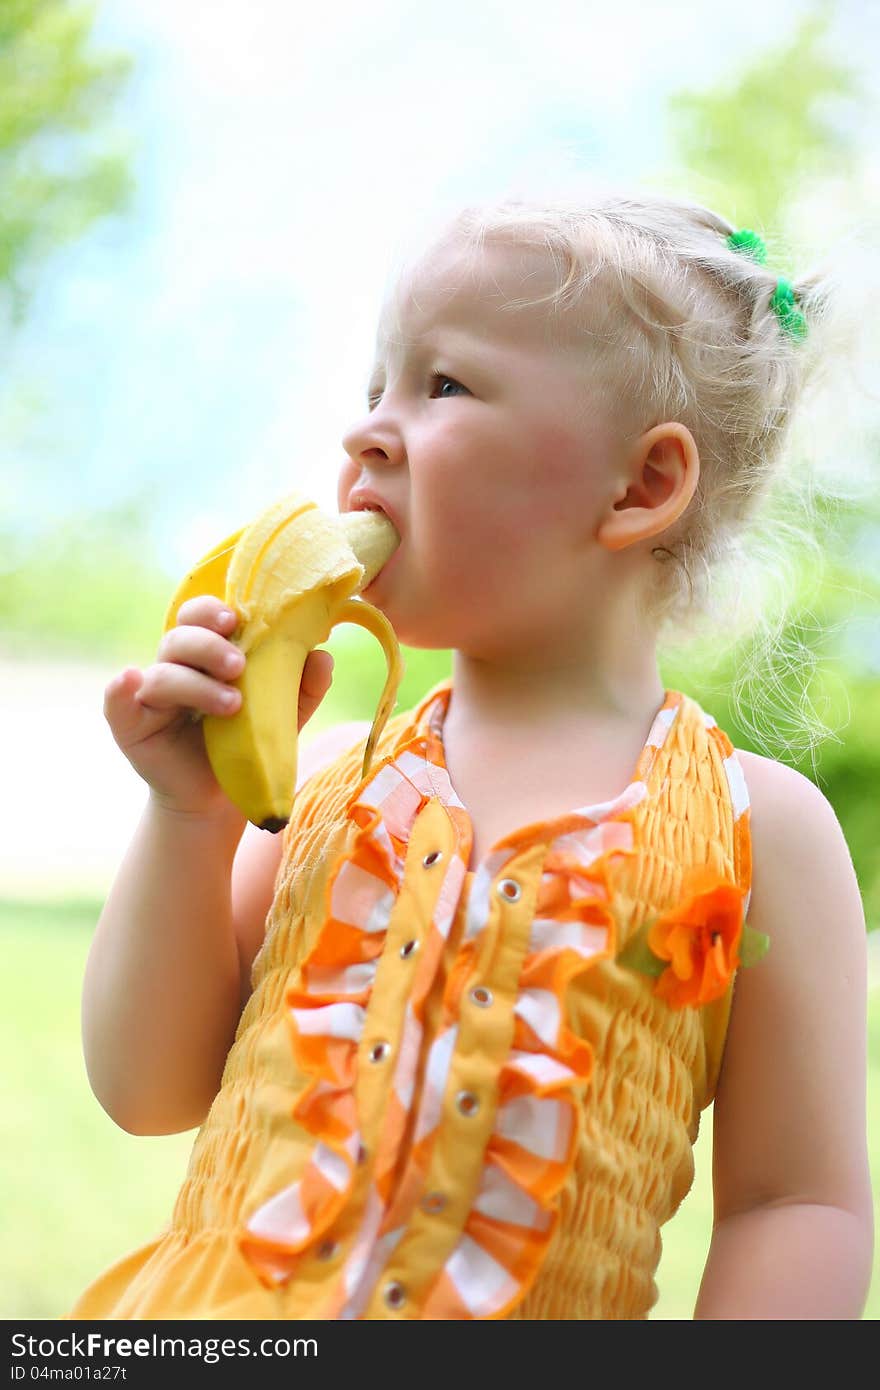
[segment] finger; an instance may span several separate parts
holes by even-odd
[[[105,687],[103,707],[104,716],[108,718],[124,704],[130,703],[142,680],[142,674],[139,668],[127,667],[116,675]]]
[[[332,655],[328,652],[315,650],[310,653],[304,666],[300,687],[298,707],[298,720],[300,729],[311,718],[326,695],[332,682],[332,673],[334,662]]]
[[[176,617],[176,624],[206,626],[228,635],[238,626],[239,619],[237,614],[216,595],[199,595],[185,601],[178,610]]]
[[[325,695],[332,681],[332,674],[334,667],[334,658],[330,652],[316,648],[309,653],[303,667],[301,682],[301,691],[305,693],[308,698],[319,700]]]
[[[227,681],[237,679],[245,667],[245,657],[237,646],[218,633],[204,626],[181,625],[171,629],[162,636],[157,653],[157,661],[175,663],[199,670],[220,680]]]
[[[140,705],[148,709],[170,712],[192,710],[202,714],[224,715],[236,712],[241,706],[241,691],[190,667],[174,663],[159,662],[153,665],[144,672],[142,684],[135,697]]]
[[[144,675],[138,668],[129,667],[114,678],[105,688],[104,705],[104,714],[115,740],[123,751],[142,741],[170,723],[173,716],[167,712],[149,709],[139,701],[138,696],[143,683]]]

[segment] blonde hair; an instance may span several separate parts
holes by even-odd
[[[794,583],[795,553],[809,551],[812,574],[822,569],[815,482],[807,470],[786,478],[780,467],[798,405],[846,341],[848,326],[835,315],[835,277],[825,269],[790,281],[808,327],[805,340],[786,331],[770,304],[778,283],[777,249],[768,243],[767,265],[731,248],[726,242],[735,225],[698,203],[647,193],[614,192],[546,199],[513,196],[465,207],[441,222],[418,259],[428,260],[433,250],[453,242],[474,259],[491,240],[544,252],[554,270],[555,286],[547,296],[507,301],[505,312],[545,305],[549,324],[576,321],[591,390],[599,390],[632,437],[666,420],[680,420],[693,434],[702,461],[697,490],[685,512],[652,549],[657,571],[646,591],[644,612],[657,626],[658,640],[672,647],[704,638],[755,636],[752,666],[731,692],[738,719],[763,747],[760,728],[751,724],[739,698],[768,656],[761,686],[783,692],[782,665],[805,685],[813,652],[785,635],[787,614],[768,603],[767,579]],[[799,740],[809,751],[833,733],[800,700],[800,712],[773,720],[771,750],[796,751]],[[753,581],[754,610],[749,613],[744,571]],[[394,315],[394,294],[386,299],[385,326]],[[785,721],[792,737],[781,737]]]

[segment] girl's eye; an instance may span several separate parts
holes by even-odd
[[[453,394],[462,393],[468,394],[467,389],[456,380],[442,373],[434,372],[430,376],[431,391],[432,397],[435,393],[435,388],[439,388],[438,395],[442,392],[446,384],[456,389]],[[382,391],[374,391],[368,395],[367,403],[369,411],[374,410],[382,400]],[[448,398],[448,394],[441,394],[441,398]]]
[[[440,388],[447,383],[460,392],[467,392],[467,388],[454,379],[444,374],[436,372],[432,374],[431,381],[434,386],[440,386]]]

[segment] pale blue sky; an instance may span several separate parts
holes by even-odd
[[[753,6],[578,0],[450,0],[436,8],[394,0],[341,0],[305,7],[280,0],[103,0],[96,34],[132,52],[137,65],[117,121],[132,140],[137,191],[131,215],[100,228],[54,261],[5,371],[10,388],[0,399],[0,437],[10,460],[0,502],[25,528],[32,519],[100,505],[145,489],[160,560],[174,576],[198,554],[282,492],[298,488],[333,510],[342,432],[361,409],[378,307],[394,250],[421,215],[518,184],[585,171],[618,183],[656,177],[668,157],[662,113],[668,92],[730,78],[748,58],[789,34],[806,7],[801,0],[772,0]],[[840,0],[832,41],[876,86],[880,67],[880,8],[858,0]],[[879,192],[876,156],[868,155],[862,197]],[[876,111],[865,134],[867,150],[877,149]]]

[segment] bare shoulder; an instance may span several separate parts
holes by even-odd
[[[741,764],[746,777],[751,801],[753,788],[756,798],[762,796],[765,792],[769,795],[797,795],[799,791],[803,796],[808,796],[812,793],[820,794],[816,784],[795,769],[783,763],[748,750],[736,748],[735,752]],[[786,787],[790,790],[786,794]]]
[[[864,934],[865,926],[860,892],[849,848],[835,808],[820,788],[812,780],[790,766],[746,750],[736,749],[749,793],[753,872],[750,922],[759,914],[768,919],[771,899],[776,903],[772,933],[786,946],[786,930],[796,931],[798,946],[813,938],[817,951],[828,945],[829,924],[836,919],[839,931]],[[825,902],[832,912],[822,921],[816,910],[801,914],[796,922],[791,911],[778,913],[780,896],[788,902],[811,894],[816,907]]]
[[[778,850],[780,838],[799,844],[804,834],[830,837],[829,850],[832,858],[835,850],[842,851],[850,869],[852,862],[837,814],[832,804],[817,784],[797,770],[786,764],[738,747],[735,751],[742,767],[749,793],[753,859],[767,859],[771,857],[765,851],[771,846]],[[773,866],[765,863],[765,869]]]
[[[236,853],[232,873],[232,902],[233,922],[239,949],[242,1001],[249,995],[251,966],[264,937],[266,918],[273,899],[283,846],[283,835],[266,833],[248,822]],[[323,770],[367,735],[371,726],[369,721],[350,721],[330,726],[314,735],[311,740],[301,742],[298,761],[297,792],[312,777]]]
[[[749,794],[752,849],[752,889],[747,923],[769,939],[769,951],[759,962],[738,971],[715,1103],[716,1218],[766,1202],[806,1200],[864,1211],[866,1198],[865,1108],[867,955],[864,910],[850,851],[834,807],[816,783],[785,764],[737,748]]]

